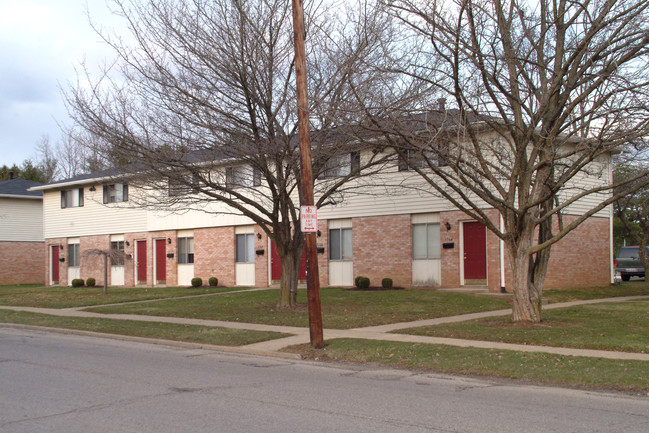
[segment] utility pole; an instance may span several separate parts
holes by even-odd
[[[307,87],[304,14],[302,0],[292,0],[293,25],[294,29],[295,63],[296,84],[297,90],[298,118],[299,143],[301,159],[301,166],[302,206],[313,206],[314,202],[311,152],[311,145],[309,127],[309,119]],[[307,287],[310,342],[315,349],[324,347],[322,319],[320,296],[316,233],[304,233],[305,239],[305,255],[307,270]]]

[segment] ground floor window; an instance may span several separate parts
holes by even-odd
[[[194,237],[182,237],[178,239],[178,264],[194,264]]]
[[[440,227],[439,223],[426,223],[424,224],[412,224],[412,231],[413,259],[440,259]]]
[[[330,260],[353,260],[352,239],[352,229],[350,228],[329,229],[329,244]]]
[[[71,267],[79,267],[80,265],[80,244],[68,244],[68,266]]]
[[[124,249],[124,241],[111,241],[111,250],[117,251],[123,254],[115,257],[111,257],[111,265],[114,266],[123,266],[124,264],[124,255],[123,257]]]
[[[254,263],[254,233],[248,234],[236,234],[236,263]]]

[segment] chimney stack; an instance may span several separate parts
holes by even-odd
[[[9,178],[10,180],[14,179],[14,171],[9,171],[8,174],[9,174]]]
[[[445,106],[446,102],[446,98],[439,98],[438,101],[438,110],[440,111],[444,111],[446,110]]]

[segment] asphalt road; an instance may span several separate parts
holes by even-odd
[[[0,327],[0,432],[84,432],[229,432],[527,432],[649,432],[649,398],[547,387],[374,368],[363,368],[240,355]]]

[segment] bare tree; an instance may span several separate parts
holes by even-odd
[[[568,1],[478,0],[421,1],[417,0],[383,0],[388,10],[403,23],[402,33],[423,49],[413,52],[400,67],[386,70],[402,84],[418,82],[428,87],[423,101],[410,91],[394,96],[395,101],[411,101],[399,104],[401,117],[394,116],[393,109],[372,107],[366,110],[374,127],[384,132],[385,137],[435,191],[468,215],[478,220],[504,241],[513,272],[513,321],[540,322],[542,293],[551,246],[590,217],[629,192],[649,183],[646,169],[616,183],[610,176],[610,155],[623,148],[634,150],[629,144],[649,133],[649,3],[635,0]],[[405,111],[429,109],[432,95],[446,99],[452,111],[442,107],[430,117]],[[592,205],[580,215],[570,219],[562,217],[570,205],[585,203],[590,196]],[[490,217],[490,209],[497,209],[503,223]]]
[[[108,292],[107,283],[108,285],[108,264],[119,263],[123,263],[129,256],[122,251],[115,249],[111,248],[107,249],[102,249],[93,248],[84,251],[82,255],[87,258],[96,257],[103,257],[103,266],[104,270],[103,281],[103,293],[105,296]]]
[[[279,0],[134,0],[130,2],[117,0],[112,3],[128,25],[132,37],[102,35],[119,56],[114,66],[98,79],[89,79],[67,93],[68,106],[78,125],[102,144],[95,149],[109,160],[124,162],[119,171],[145,194],[130,194],[129,204],[181,212],[191,209],[249,217],[274,241],[283,265],[279,307],[294,306],[303,240],[299,223],[300,170],[297,137],[293,41],[290,2]],[[382,162],[380,154],[359,158],[364,138],[342,127],[353,79],[366,82],[372,78],[362,63],[374,50],[379,39],[362,36],[365,32],[342,21],[323,5],[310,3],[307,10],[307,57],[315,61],[309,67],[310,99],[312,103],[314,175],[322,178],[317,183],[317,206],[338,201],[342,194],[363,188],[362,179],[350,185],[349,180],[377,172]],[[358,21],[369,27],[378,15],[377,8],[364,8],[366,21]]]
[[[37,150],[40,155],[40,160],[38,164],[43,172],[46,183],[53,181],[58,176],[59,168],[59,164],[56,155],[56,150],[50,143],[50,139],[49,135],[43,135],[37,144]]]

